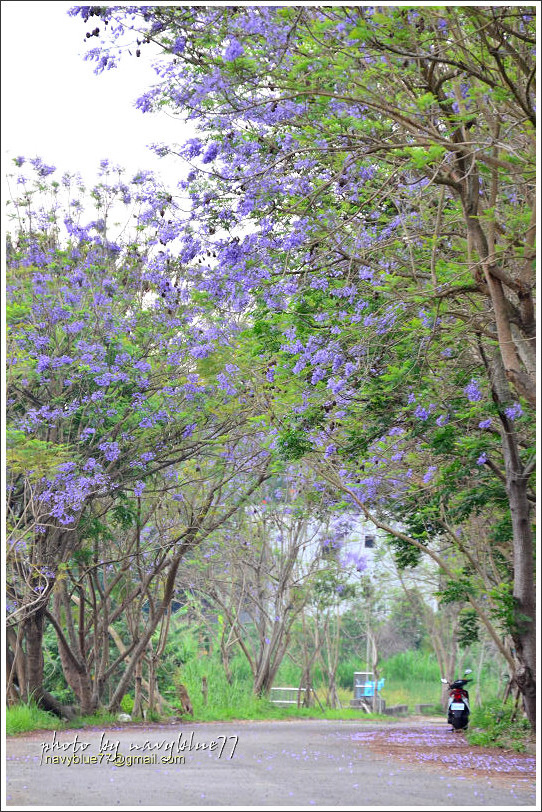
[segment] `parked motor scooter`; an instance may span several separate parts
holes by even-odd
[[[469,694],[464,686],[473,680],[467,679],[459,679],[451,683],[442,677],[441,682],[447,685],[449,689],[450,696],[448,704],[448,723],[452,725],[453,730],[466,730],[468,727],[470,712]],[[468,669],[464,672],[464,676],[472,673],[472,669]]]

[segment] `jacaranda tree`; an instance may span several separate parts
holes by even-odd
[[[11,204],[13,222],[8,249],[8,607],[12,629],[12,676],[17,676],[20,693],[60,713],[65,712],[43,688],[43,634],[45,618],[55,626],[65,674],[85,713],[94,709],[100,699],[104,673],[112,673],[87,640],[100,630],[94,587],[100,592],[102,616],[111,609],[107,583],[95,579],[109,558],[106,522],[145,526],[135,506],[143,501],[147,515],[167,497],[185,501],[162,530],[147,575],[131,595],[134,600],[148,599],[151,580],[163,579],[159,597],[134,645],[116,665],[127,664],[109,703],[116,708],[144,649],[171,602],[176,571],[182,556],[231,514],[265,477],[269,452],[262,448],[257,428],[245,427],[249,406],[237,402],[245,396],[230,383],[238,369],[208,360],[216,346],[223,350],[235,332],[223,315],[194,300],[183,274],[182,260],[158,248],[163,222],[159,212],[168,204],[167,196],[148,173],[139,173],[129,182],[103,161],[100,182],[87,194],[78,180],[68,174],[56,182],[53,168],[38,159],[31,161],[30,177],[25,177],[25,160],[18,157]],[[110,236],[119,215],[132,221],[125,243],[113,242]],[[123,560],[140,561],[140,547],[124,551]],[[109,646],[107,623],[100,632],[106,659]],[[90,204],[95,204],[97,218],[89,220]],[[72,617],[73,600],[78,604],[77,621]]]

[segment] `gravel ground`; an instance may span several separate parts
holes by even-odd
[[[384,807],[511,807],[536,808],[534,756],[469,746],[461,734],[451,733],[442,719],[376,723],[344,721],[317,721],[247,722],[151,725],[147,726],[125,725],[105,730],[98,728],[57,732],[42,731],[6,739],[6,805],[11,808],[24,807],[189,807],[205,806],[304,807],[317,806]]]

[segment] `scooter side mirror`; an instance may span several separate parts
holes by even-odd
[[[448,682],[446,679],[442,678],[441,679],[441,683],[446,684],[447,686]]]

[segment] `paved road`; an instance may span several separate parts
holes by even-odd
[[[298,720],[289,722],[248,722],[135,726],[56,732],[45,731],[7,739],[6,802],[9,807],[54,807],[221,806],[294,806],[413,807],[535,806],[533,759],[526,756],[508,755],[467,746],[441,723],[406,723],[377,725],[363,722]],[[177,762],[162,762],[173,756]]]

